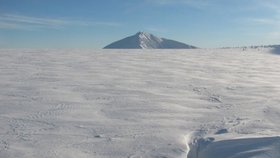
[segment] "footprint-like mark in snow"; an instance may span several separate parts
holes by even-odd
[[[190,86],[192,87],[192,91],[198,95],[202,96],[203,98],[204,99],[210,101],[208,102],[219,103],[223,103],[222,96],[217,94],[215,94],[206,88],[204,87],[198,87]]]
[[[53,123],[52,119],[57,119],[58,116],[63,114],[64,113],[69,112],[73,109],[72,105],[64,104],[57,104],[57,105],[50,107],[48,110],[44,111],[40,111],[21,118],[13,118],[9,120],[10,131],[9,133],[16,136],[18,139],[23,140],[29,140],[29,138],[33,136],[31,135],[43,133],[46,131],[55,129],[57,126]]]
[[[7,141],[1,140],[0,141],[0,152],[4,151],[9,149],[9,145]]]
[[[35,134],[36,134],[49,130],[56,128],[56,125],[55,125],[50,122],[37,120],[23,119],[13,119],[9,121],[10,123],[10,127],[11,131],[9,133],[16,136],[18,139],[23,140],[29,140],[29,136],[30,137]]]
[[[49,118],[54,118],[60,115],[65,112],[71,112],[69,111],[73,110],[73,106],[72,106],[68,104],[58,104],[45,111],[40,111],[36,113],[32,114],[29,115],[28,118],[34,120],[38,120],[43,119],[48,117]]]

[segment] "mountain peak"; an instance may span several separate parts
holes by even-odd
[[[141,35],[146,33],[144,32],[140,31],[135,34],[137,35]]]
[[[149,35],[151,34],[143,31],[140,31],[135,34],[137,35]]]
[[[179,42],[176,41],[163,38],[160,38],[152,34],[140,31],[135,34],[135,35],[127,37],[121,40],[115,42],[103,48],[108,49],[185,49],[196,48],[196,47]]]

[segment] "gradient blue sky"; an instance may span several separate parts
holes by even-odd
[[[101,48],[114,41],[133,34],[139,31],[143,31],[152,33],[160,37],[164,37],[180,41],[200,47],[213,47],[236,46],[270,44],[280,44],[280,0],[0,0],[0,48]]]

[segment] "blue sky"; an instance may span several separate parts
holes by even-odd
[[[230,46],[259,45],[264,44],[280,44],[280,0],[0,0],[0,48],[101,48],[114,41],[141,31],[152,33],[158,36],[173,39],[200,47],[207,48]]]

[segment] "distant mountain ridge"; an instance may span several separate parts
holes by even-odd
[[[260,48],[280,48],[280,45],[252,45],[250,46],[244,46],[230,47],[220,47],[223,49],[240,48],[249,48],[253,49]]]
[[[104,47],[104,49],[193,49],[197,48],[197,47],[180,42],[173,40],[162,38],[160,38],[154,35],[144,32],[139,32],[135,34],[135,35],[127,37],[118,41],[112,43]]]

